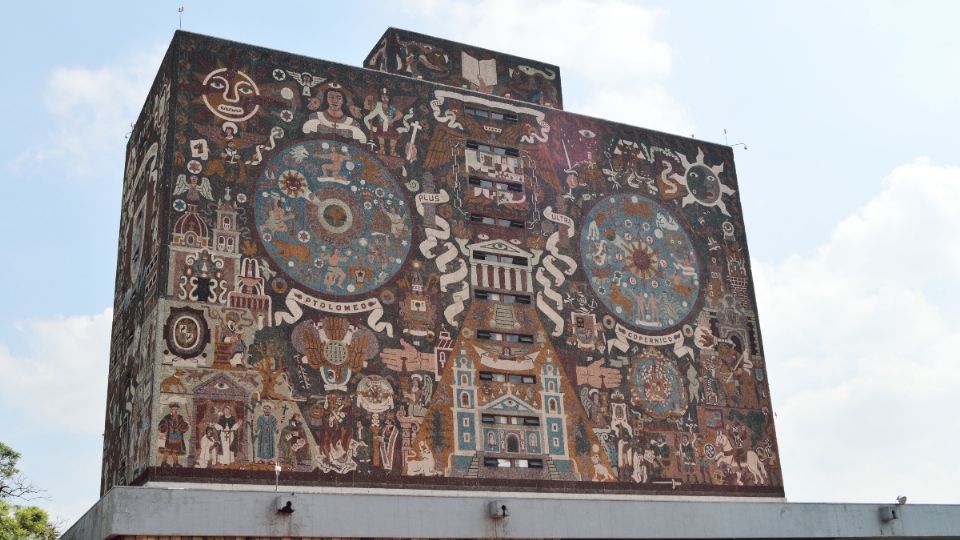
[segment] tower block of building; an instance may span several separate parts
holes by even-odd
[[[119,247],[102,486],[242,483],[391,488],[783,497],[783,487],[732,148],[564,112],[558,66],[389,28],[359,69],[179,31],[175,36],[128,144]]]

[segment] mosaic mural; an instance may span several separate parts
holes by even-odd
[[[143,474],[150,463],[151,450],[152,408],[155,399],[153,378],[156,370],[157,308],[162,289],[160,276],[165,266],[162,255],[164,217],[167,212],[162,201],[164,179],[169,169],[171,90],[172,50],[166,55],[138,120],[128,138],[126,167],[123,184],[109,373],[101,490],[105,491],[111,485],[129,483]]]
[[[592,119],[546,107],[532,95],[527,102],[500,99],[491,88],[466,89],[310,59],[180,32],[171,47],[176,75],[159,77],[131,145],[121,238],[113,358],[130,358],[112,367],[103,486],[150,481],[273,482],[276,464],[286,484],[528,489],[782,496],[781,475],[731,148]],[[144,303],[150,287],[160,288],[155,303]],[[422,48],[431,65],[441,60]]]
[[[559,68],[555,65],[495,52],[405,30],[389,28],[365,60],[362,66],[372,69],[527,102],[562,110],[562,94]]]

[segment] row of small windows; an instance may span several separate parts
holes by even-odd
[[[547,411],[550,413],[558,413],[558,403],[556,399],[552,397],[547,400]],[[470,396],[465,392],[460,395],[460,403],[461,407],[466,408],[470,407]],[[467,416],[462,419],[462,425],[466,428],[470,426],[470,420]],[[551,432],[559,432],[559,425],[556,423],[550,424]],[[555,384],[551,381],[548,386],[548,392],[555,392]],[[536,418],[537,424],[522,424],[525,425],[539,425],[539,420]],[[484,419],[484,423],[499,423],[495,421],[488,422]],[[485,418],[492,415],[484,415]],[[461,381],[462,383],[466,383],[466,381]],[[466,442],[468,439],[464,438]]]
[[[497,254],[484,251],[476,250],[472,252],[472,259],[477,261],[492,262],[496,262],[521,266],[526,266],[528,263],[528,258],[501,254]]]
[[[477,330],[477,338],[485,340],[506,342],[511,343],[524,343],[531,344],[534,342],[533,335],[527,334],[522,334],[504,333],[485,330]]]
[[[493,181],[474,176],[469,176],[469,184],[472,186],[488,189],[495,189],[499,191],[507,191],[521,193],[523,192],[523,186],[521,183],[506,181]]]
[[[503,112],[488,110],[466,105],[463,110],[468,114],[479,118],[490,119],[501,121],[518,122],[518,116],[516,113],[508,112]]]
[[[484,143],[479,143],[475,141],[467,141],[466,146],[467,148],[483,152],[504,156],[519,157],[519,150],[512,148],[501,147]]]
[[[479,374],[479,380],[498,382],[504,382],[528,384],[536,384],[536,377],[531,375],[522,375],[497,373],[481,371]]]
[[[542,459],[518,459],[496,458],[484,458],[484,465],[487,467],[510,468],[534,468],[543,469],[544,464]]]
[[[513,220],[502,218],[497,218],[475,213],[470,213],[470,221],[472,222],[509,228],[525,228],[525,221]]]
[[[531,302],[531,296],[527,295],[514,294],[496,293],[478,289],[474,291],[474,298],[482,300],[487,300],[499,302],[505,304],[525,304],[529,305]]]
[[[480,416],[483,424],[503,424],[512,425],[535,426],[540,426],[540,421],[539,417],[510,416],[502,415],[484,414]]]

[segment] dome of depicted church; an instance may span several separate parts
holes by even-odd
[[[195,205],[188,205],[187,212],[176,221],[174,229],[174,243],[179,245],[194,246],[200,247],[205,246],[208,242],[208,226],[198,214]]]

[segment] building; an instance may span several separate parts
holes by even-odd
[[[686,501],[662,515],[711,514],[707,500],[772,518],[784,495],[732,148],[563,112],[559,67],[395,29],[388,29],[360,69],[177,31],[129,142],[124,183],[102,479],[103,501],[69,533],[74,537],[114,535],[453,536],[458,531],[389,521],[421,504],[460,516],[451,503],[509,496],[509,508],[559,512],[578,500],[616,522],[604,499],[635,506],[615,511],[641,514],[638,501]],[[321,515],[333,492],[379,510],[362,526],[343,530]],[[783,536],[929,534],[923,527],[882,529],[885,522],[820,529],[783,528]],[[284,522],[264,490],[277,486],[318,514]],[[168,518],[164,526],[120,524],[111,514],[151,509]],[[489,526],[481,514],[463,536],[505,536],[511,530]],[[518,536],[565,534],[539,517],[540,528],[514,529]],[[230,507],[230,520],[204,520],[201,512],[219,502]],[[723,534],[779,536],[769,528],[737,526]],[[631,523],[625,518],[592,536],[624,535]],[[674,532],[648,530],[650,537],[701,536],[678,524]],[[587,526],[570,524],[569,536],[591,535]],[[744,497],[776,506],[745,510]]]
[[[485,537],[814,538],[955,537],[960,508],[941,506],[786,504],[731,148],[564,112],[559,67],[390,28],[359,69],[177,31],[128,144],[120,231],[100,502],[66,533],[65,539],[176,538]]]
[[[102,488],[158,482],[274,483],[276,464],[282,481],[297,485],[356,485],[447,489],[509,487],[545,491],[782,497],[783,492],[732,151],[726,147],[564,112],[558,67],[390,28],[359,69],[182,32],[176,34],[128,145]]]

